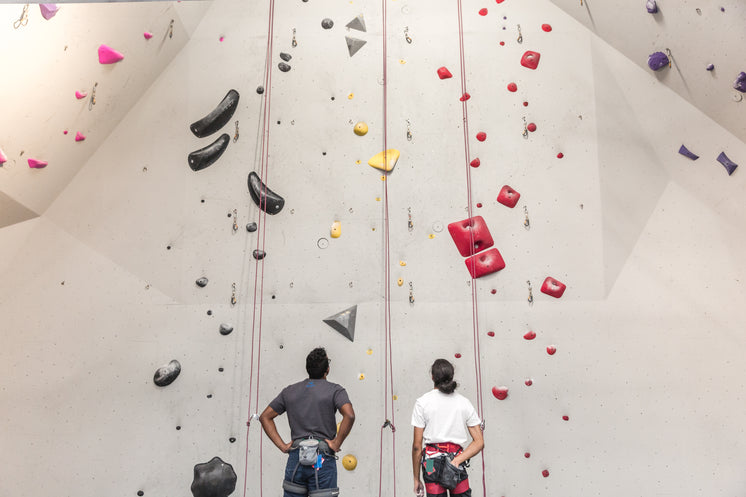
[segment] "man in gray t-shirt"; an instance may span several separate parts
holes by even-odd
[[[268,406],[261,415],[259,419],[266,434],[283,453],[289,453],[284,480],[305,486],[310,490],[316,490],[316,480],[318,476],[318,489],[336,488],[337,484],[336,459],[334,453],[338,452],[342,443],[351,430],[355,416],[353,408],[345,389],[339,385],[326,380],[329,370],[329,360],[323,348],[316,348],[306,357],[306,367],[309,378],[286,387]],[[297,449],[299,440],[315,437],[321,442],[321,456],[316,466],[299,466]],[[274,419],[287,411],[292,442],[285,443],[277,430]],[[336,411],[341,413],[343,418],[338,431],[336,429]],[[294,497],[302,495],[289,492],[285,490],[284,497]]]

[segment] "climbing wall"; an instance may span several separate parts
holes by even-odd
[[[412,493],[410,415],[415,399],[432,388],[427,368],[439,356],[454,362],[460,391],[472,400],[484,419],[485,451],[470,463],[474,495],[516,496],[681,494],[738,495],[743,492],[744,440],[743,324],[745,216],[740,204],[746,181],[733,165],[746,160],[746,143],[549,1],[294,1],[246,2],[214,0],[179,51],[37,217],[0,229],[3,327],[0,492],[4,495],[196,495],[279,495],[285,458],[269,441],[254,418],[283,387],[305,377],[304,358],[314,346],[325,346],[332,360],[330,380],[346,386],[358,417],[340,455],[355,455],[355,470],[338,469],[342,495],[386,496]],[[57,166],[51,159],[46,167],[27,171],[12,197],[18,203]],[[134,77],[138,67],[123,65],[135,41],[110,44],[126,58],[106,67],[112,82]],[[0,142],[18,176],[24,164],[13,143]],[[200,118],[221,115],[214,128],[201,131]],[[217,475],[221,491],[205,492],[211,475]],[[284,439],[290,434],[283,415],[277,424]]]

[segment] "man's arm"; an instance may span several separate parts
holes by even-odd
[[[274,420],[279,414],[270,407],[268,406],[259,417],[259,419],[264,431],[274,444],[284,453],[287,453],[290,449],[293,443],[285,443],[279,434]]]
[[[420,473],[423,448],[423,438],[424,428],[414,426],[412,450],[412,462],[414,482],[414,493],[420,496],[424,494],[424,489],[422,481],[420,479]]]
[[[463,452],[454,458],[451,462],[454,466],[458,466],[463,462],[478,454],[484,447],[483,435],[480,424],[473,426],[468,426],[469,432],[472,438],[472,441]]]
[[[347,403],[342,405],[339,410],[343,417],[337,434],[333,440],[325,439],[330,449],[335,453],[339,451],[343,442],[350,432],[355,420],[355,414],[351,403]]]

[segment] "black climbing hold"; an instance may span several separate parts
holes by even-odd
[[[231,437],[229,439],[230,444],[231,443],[235,443],[236,439],[237,438]]]
[[[334,23],[331,19],[327,18],[326,18],[322,20],[321,24],[322,28],[326,29],[330,29],[333,27]]]
[[[157,386],[162,387],[169,385],[177,378],[181,370],[181,364],[176,360],[171,360],[168,364],[163,366],[156,370],[153,381]]]
[[[230,214],[229,212],[227,215],[228,218],[231,218],[232,216],[231,212]]]
[[[232,325],[224,323],[222,323],[219,328],[219,330],[220,334],[225,336],[230,334],[233,330],[234,329]]]
[[[172,246],[171,248],[171,245],[169,245],[165,248],[167,248],[167,250],[171,250]]]
[[[259,208],[272,215],[280,212],[284,206],[285,201],[284,198],[278,195],[264,185],[259,177],[255,172],[251,172],[248,177],[248,187],[250,195]]]
[[[201,277],[195,281],[196,285],[203,288],[204,287],[208,284],[208,279],[205,277]]]
[[[278,68],[283,72],[288,72],[291,68],[292,67],[284,62],[280,62],[278,65]]]
[[[190,128],[194,135],[200,138],[211,135],[223,127],[232,117],[237,107],[239,99],[239,93],[232,88],[213,111],[201,119],[191,124]]]
[[[248,232],[253,232],[257,231],[258,228],[257,223],[253,222],[246,224],[246,228]]]
[[[194,478],[191,487],[191,491],[194,497],[226,497],[235,491],[237,476],[232,466],[218,457],[215,457],[207,463],[198,464],[194,466]]]
[[[141,497],[144,496],[144,492],[140,490],[140,491],[137,492],[137,495]]]
[[[196,172],[204,169],[208,167],[218,160],[225,151],[230,141],[230,137],[228,134],[224,133],[211,144],[203,148],[190,153],[188,157],[188,162],[191,169]]]
[[[263,259],[266,255],[266,252],[262,250],[256,249],[253,252],[253,257],[258,260],[259,260]]]
[[[181,426],[177,425],[176,428],[177,432],[179,430],[181,430]]]
[[[287,53],[281,52],[279,56],[283,61],[288,62],[290,61],[292,57],[291,55]]]
[[[208,316],[211,316],[212,315],[212,311],[210,310],[208,310],[207,313]]]
[[[212,394],[208,394],[207,397],[209,399],[213,398],[212,397]]]
[[[256,89],[257,94],[263,94],[264,92],[264,87],[262,86],[258,86]]]
[[[224,368],[221,367],[217,370],[220,372],[224,372]]]

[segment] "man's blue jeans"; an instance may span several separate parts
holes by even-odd
[[[285,480],[304,485],[310,490],[316,490],[316,473],[318,476],[318,489],[337,488],[337,472],[336,461],[333,457],[329,457],[322,455],[322,461],[321,468],[317,470],[312,466],[308,466],[298,465],[299,457],[299,450],[294,450],[288,453],[288,459],[285,472]],[[299,497],[303,494],[297,494],[284,491],[284,497]],[[295,477],[291,480],[296,466]]]

